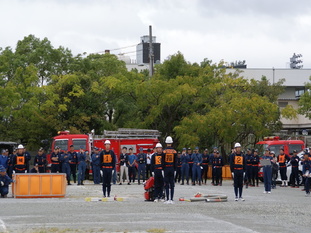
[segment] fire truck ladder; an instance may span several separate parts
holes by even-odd
[[[140,129],[122,128],[121,128],[116,131],[112,131],[104,130],[104,134],[101,136],[96,136],[96,138],[100,138],[98,137],[105,138],[124,138],[147,139],[145,138],[153,139],[157,139],[159,138],[161,134],[158,130]]]

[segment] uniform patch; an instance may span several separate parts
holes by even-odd
[[[235,156],[235,165],[243,165],[243,157],[241,156]]]

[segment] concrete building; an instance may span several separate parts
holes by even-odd
[[[273,69],[275,68],[267,69],[256,69],[248,68],[239,70],[243,72],[239,75],[247,79],[251,79],[260,80],[264,75],[271,84],[275,83],[282,79],[285,79],[284,86],[286,86],[284,93],[279,96],[278,101],[279,107],[282,108],[286,107],[286,105],[292,105],[296,109],[298,109],[298,102],[301,96],[305,91],[305,83],[310,82],[309,78],[311,77],[311,69]],[[307,130],[311,135],[311,120],[307,118],[302,115],[298,115],[297,119],[290,120],[283,118],[280,119],[283,124],[283,128],[282,132],[285,135],[302,135],[302,130]],[[237,69],[227,69],[227,73],[234,73]]]

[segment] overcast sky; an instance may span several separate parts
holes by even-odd
[[[18,40],[22,40],[24,36],[32,34],[41,39],[47,37],[54,47],[63,46],[71,49],[74,55],[85,52],[91,53],[135,45],[140,42],[140,37],[149,33],[149,25],[153,25],[153,34],[161,45],[161,61],[180,50],[188,62],[201,62],[205,57],[217,63],[221,60],[228,62],[239,60],[245,60],[249,68],[289,68],[289,58],[295,53],[302,54],[304,68],[311,68],[311,1],[307,0],[294,1],[290,0],[160,0],[19,0],[0,0],[1,17],[0,48],[10,46],[14,49]],[[135,46],[124,49],[111,51],[116,54],[122,52],[136,59],[135,53],[128,53],[136,50]]]

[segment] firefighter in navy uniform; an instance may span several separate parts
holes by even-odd
[[[159,143],[157,143],[156,146],[156,151],[151,158],[151,168],[152,174],[154,178],[154,202],[158,202],[162,199],[163,195],[163,187],[164,183],[163,176],[164,176],[163,165],[164,154],[163,152],[162,145]]]
[[[223,159],[221,155],[220,157],[220,153],[221,152],[217,151],[216,152],[213,159],[213,163],[212,165],[214,170],[215,168],[215,186],[222,186],[222,168],[224,165]]]
[[[31,172],[30,171],[29,164],[30,166],[29,161],[31,160],[31,156],[30,153],[26,150],[26,146],[24,146],[24,153],[26,158],[27,164],[27,170],[26,168],[27,172]]]
[[[176,150],[172,147],[173,140],[172,137],[168,136],[165,141],[165,142],[167,146],[165,150],[163,151],[164,155],[163,161],[164,179],[164,185],[166,193],[166,204],[174,204],[174,199],[173,201],[174,195],[174,189],[175,185],[174,178],[176,174],[177,162],[177,154]]]
[[[44,152],[43,148],[41,148],[38,150],[38,154],[35,156],[34,160],[34,164],[37,164],[38,166],[39,173],[44,173],[46,172],[46,168],[47,162],[46,155],[42,152]]]
[[[106,140],[104,144],[105,144],[105,150],[103,150],[100,154],[100,158],[103,174],[103,196],[106,197],[110,197],[111,187],[111,182],[112,174],[114,170],[116,163],[116,157],[113,151],[111,149],[110,151],[111,142],[108,140]]]
[[[70,151],[68,151],[69,161],[71,173],[73,177],[74,183],[76,183],[76,176],[77,170],[78,158],[77,154],[74,150],[74,146],[72,145],[70,145]]]
[[[177,154],[177,165],[175,179],[175,184],[176,182],[180,183],[181,179],[181,165],[182,167],[181,162],[181,155],[180,150]]]
[[[20,144],[17,149],[17,153],[16,156],[14,156],[13,164],[15,172],[16,173],[26,173],[28,172],[27,168],[29,167],[29,156],[28,156],[24,153],[24,149],[23,145]]]
[[[248,148],[247,150],[247,154],[245,155],[246,165],[245,181],[246,188],[248,188],[248,185],[251,184],[252,176],[253,160],[253,155],[251,149]]]
[[[281,177],[282,182],[281,187],[287,187],[288,183],[287,184],[288,179],[287,174],[287,164],[290,160],[290,157],[287,155],[285,155],[284,150],[283,148],[280,148],[280,152],[277,158],[277,162],[279,163],[279,169]]]
[[[202,156],[199,152],[199,147],[195,147],[194,153],[191,156],[191,160],[193,161],[192,172],[192,184],[193,186],[198,182],[200,186],[201,184],[201,170]]]
[[[14,171],[14,166],[13,161],[14,163],[14,158],[16,155],[17,150],[15,149],[14,148],[12,155],[11,153],[8,157],[8,169],[7,174],[12,180],[13,169]]]
[[[189,155],[186,152],[186,148],[183,148],[182,153],[180,158],[181,164],[181,181],[182,181],[181,185],[184,185],[184,179],[186,178],[187,185],[189,185],[189,164],[188,164],[190,159]]]
[[[57,145],[54,149],[54,150],[51,155],[51,173],[56,173],[60,172],[60,149]]]
[[[299,178],[298,173],[299,175],[298,165],[300,160],[298,156],[297,155],[297,150],[294,150],[293,153],[292,157],[290,158],[290,162],[292,166],[292,171],[291,175],[292,179],[291,183],[291,187],[294,188],[294,187],[299,188]],[[295,184],[296,181],[296,186]]]
[[[305,196],[308,197],[310,196],[310,186],[311,176],[310,178],[311,172],[311,163],[309,159],[309,155],[310,154],[306,153],[304,154],[304,158],[302,162],[303,170],[304,171],[303,176],[305,179],[305,192],[306,192]]]
[[[243,201],[245,201],[246,200],[242,197],[243,187],[243,183],[245,172],[246,167],[246,163],[245,158],[241,151],[241,147],[240,143],[235,143],[235,151],[230,157],[230,166],[232,174],[232,176],[234,180],[234,185],[235,201],[238,201],[239,199]]]
[[[259,176],[258,178],[259,167],[260,159],[258,153],[258,149],[255,149],[253,153],[252,168],[252,186],[255,186],[255,179],[256,181],[256,185],[258,188],[259,184]]]
[[[192,172],[193,162],[191,158],[192,156],[192,149],[190,148],[188,148],[187,153],[189,156],[189,163],[188,161],[189,167],[189,176],[192,180]]]
[[[202,182],[202,184],[204,180],[204,184],[206,184],[208,175],[208,170],[209,156],[208,149],[205,149],[202,155]]]
[[[92,162],[91,163],[93,175],[93,178],[94,184],[100,184],[101,180],[101,176],[100,172],[101,164],[99,153],[99,149],[98,148],[94,148],[94,151],[91,157]]]
[[[60,160],[62,163],[62,173],[66,173],[67,184],[70,185],[71,185],[70,180],[71,169],[70,166],[70,155],[66,154],[65,152],[61,152],[60,156]]]
[[[143,149],[142,147],[138,150],[140,150],[140,153],[137,154],[137,160],[136,160],[138,164],[138,173],[137,177],[138,181],[138,185],[140,185],[140,179],[142,174],[143,183],[144,181],[145,183],[146,175],[146,155],[147,154],[143,153]]]

